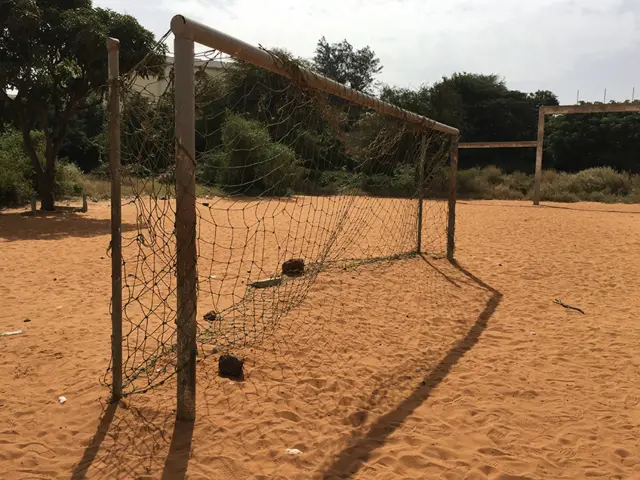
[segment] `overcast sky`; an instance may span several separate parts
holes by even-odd
[[[280,0],[94,0],[94,4],[135,16],[141,24],[159,36],[165,33],[174,14],[180,13],[255,45],[286,48],[298,56],[311,58],[318,39],[324,35],[330,43],[346,39],[357,48],[368,45],[378,54],[384,68],[378,80],[407,88],[433,82],[456,71],[497,74],[505,78],[509,87],[526,91],[549,88],[559,96],[561,103],[575,104],[577,89],[582,101],[602,100],[606,87],[607,101],[630,99],[634,85],[640,99],[640,0]]]

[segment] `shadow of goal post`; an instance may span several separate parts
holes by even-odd
[[[196,42],[290,79],[290,74],[278,64],[270,54],[235,38],[177,14],[171,21],[171,29],[174,35],[175,129],[176,157],[176,214],[175,223],[177,256],[176,261],[177,289],[177,420],[190,421],[195,420],[196,394],[196,369],[197,257],[196,234],[195,93],[194,58]],[[122,393],[122,320],[120,227],[121,223],[119,166],[120,132],[117,81],[117,50],[112,42],[109,46],[110,84],[110,117],[109,130],[112,176],[112,249],[117,247],[117,267],[115,250],[112,268],[113,309],[112,320],[113,396],[119,398]],[[451,168],[448,202],[447,241],[447,258],[453,260],[458,146],[458,129],[400,108],[345,86],[301,67],[299,72],[308,86],[375,110],[380,113],[393,116],[426,130],[435,130],[451,136],[450,150]],[[424,196],[424,184],[420,181],[419,190],[417,252],[421,251],[422,204]],[[424,180],[424,172],[420,170],[419,178]]]

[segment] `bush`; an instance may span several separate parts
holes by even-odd
[[[298,184],[303,170],[293,150],[286,145],[273,142],[266,126],[255,120],[248,120],[238,115],[228,113],[222,128],[222,149],[213,153],[203,156],[204,164],[200,171],[202,177],[220,185],[232,194],[256,194],[285,195],[290,193]]]
[[[325,171],[321,173],[319,181],[320,189],[320,193],[329,194],[345,194],[360,193],[363,189],[364,183],[362,175],[340,170],[341,171]]]
[[[56,168],[56,179],[55,192],[56,198],[60,198],[78,196],[83,193],[83,176],[79,167],[65,160],[60,159],[57,163]]]
[[[491,199],[508,200],[520,200],[524,198],[524,194],[517,190],[512,189],[506,184],[494,185],[491,191]]]
[[[493,165],[489,165],[482,170],[482,175],[488,184],[493,185],[497,185],[503,183],[503,174],[501,169]]]
[[[569,191],[578,194],[592,194],[596,193],[622,196],[630,194],[632,190],[632,185],[631,180],[628,174],[620,173],[609,167],[600,167],[584,170],[570,176]]]
[[[506,176],[504,182],[511,190],[519,192],[522,194],[522,197],[529,195],[533,187],[534,181],[534,176],[521,172],[517,171]]]
[[[8,132],[0,137],[0,206],[14,206],[21,205],[27,202],[33,193],[33,177],[34,173],[32,163],[22,148],[22,135],[17,132]]]
[[[14,131],[9,131],[0,136],[0,206],[18,206],[27,203],[35,189],[35,173],[32,162],[24,150],[23,145],[22,134]],[[80,195],[83,191],[83,175],[77,166],[63,159],[57,160],[54,192],[57,198],[61,198]],[[32,132],[34,146],[40,159],[44,159],[45,140],[42,132]]]
[[[457,191],[460,196],[464,198],[476,198],[480,199],[485,198],[490,198],[490,186],[486,177],[482,175],[482,169],[475,167],[470,169],[458,171],[457,182]]]

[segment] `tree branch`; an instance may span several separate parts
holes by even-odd
[[[53,168],[53,165],[66,135],[71,117],[72,117],[76,109],[78,103],[80,99],[73,93],[71,92],[69,100],[60,119],[53,143],[51,152],[47,154],[47,169]]]
[[[33,141],[30,135],[31,131],[31,126],[25,123],[22,115],[19,115],[22,135],[23,139],[23,146],[25,151],[32,161],[33,167],[39,179],[43,172],[42,164],[40,160],[33,144]]]

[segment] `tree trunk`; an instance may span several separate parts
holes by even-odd
[[[39,172],[37,182],[38,180],[38,187],[41,200],[41,210],[46,211],[51,211],[55,210],[55,198],[54,194],[55,182],[55,170],[51,171],[51,169],[44,169],[43,171]]]

